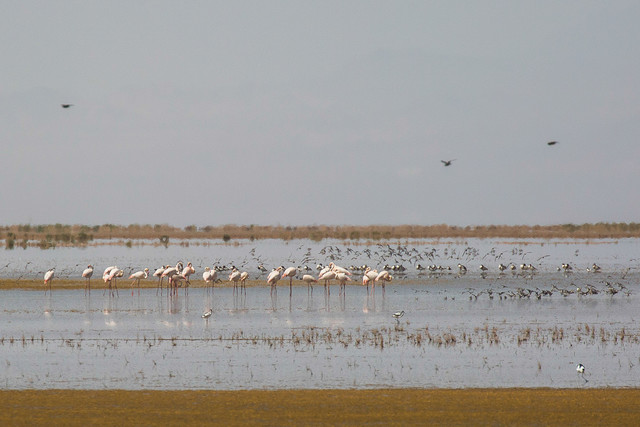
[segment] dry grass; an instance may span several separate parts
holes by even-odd
[[[457,390],[380,389],[376,390],[297,390],[201,391],[47,390],[0,391],[0,424],[5,425],[234,425],[466,425],[637,425],[640,421],[640,389],[479,389]]]
[[[13,225],[0,227],[0,238],[4,238],[6,249],[30,246],[38,246],[44,249],[55,246],[80,246],[96,239],[120,239],[122,244],[131,245],[133,240],[144,239],[153,240],[160,244],[165,244],[177,240],[206,239],[219,239],[226,242],[239,239],[281,239],[285,240],[298,239],[309,239],[318,241],[329,238],[355,241],[359,240],[404,239],[475,238],[555,238],[590,239],[640,237],[640,223],[597,223],[580,225],[568,224],[542,226],[538,225],[532,226],[521,225],[513,226],[500,225],[482,226],[410,225],[330,226],[325,225],[292,227],[249,225],[231,225],[198,227],[194,225],[180,228],[164,224],[148,225],[133,224],[128,226],[109,224],[91,226],[87,225]]]

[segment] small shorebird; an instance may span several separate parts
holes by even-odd
[[[394,317],[399,325],[399,319],[404,316],[405,313],[404,310],[401,311],[393,313],[393,319]]]
[[[584,377],[585,370],[585,366],[583,364],[579,363],[578,365],[577,363],[576,369],[577,373],[582,376],[586,383],[587,382],[589,381]]]
[[[210,307],[208,310],[203,313],[201,317],[204,319],[208,320],[207,321],[208,323],[209,316],[210,318],[212,314],[212,310]]]

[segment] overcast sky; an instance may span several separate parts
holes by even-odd
[[[217,225],[226,224],[298,225],[325,224],[445,224],[456,225],[527,224],[639,221],[640,203],[640,3],[636,1],[184,1],[45,1],[5,1],[0,4],[0,224],[32,223]],[[447,168],[440,161],[457,159]]]

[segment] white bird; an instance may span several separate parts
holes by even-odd
[[[205,280],[205,284],[207,287],[209,283],[213,283],[212,279],[212,273],[213,273],[210,267],[205,267],[205,269],[202,275],[204,282]]]
[[[351,275],[351,272],[344,268],[336,265],[332,262],[329,265],[331,269],[337,273],[343,273],[349,275]]]
[[[308,294],[310,289],[312,295],[313,289],[313,283],[317,283],[319,281],[316,279],[311,275],[303,275],[302,279],[308,286]]]
[[[240,282],[241,288],[244,292],[246,295],[246,280],[248,279],[249,275],[249,273],[245,271],[241,273],[240,278]]]
[[[88,287],[90,293],[90,280],[92,276],[94,271],[94,267],[92,265],[88,265],[88,266],[82,273],[82,277],[85,278],[85,295]]]
[[[149,269],[145,268],[143,271],[139,271],[130,275],[128,279],[134,279],[131,285],[132,289],[132,297],[134,293],[133,289],[135,283],[136,285],[137,283],[138,291],[138,295],[140,292],[140,281],[143,277],[144,279],[148,278]]]
[[[290,282],[290,297],[292,293],[292,283],[293,279],[297,274],[297,269],[294,267],[288,267],[282,274],[281,278],[289,278]]]
[[[336,280],[339,282],[340,286],[340,292],[344,292],[346,295],[346,288],[345,290],[346,282],[353,280],[345,273],[340,272],[336,274]]]
[[[110,291],[110,295],[113,295],[112,288],[112,282],[117,295],[118,291],[117,284],[117,277],[123,277],[124,273],[123,270],[119,269],[116,265],[108,268],[104,273],[103,278],[106,284],[108,284],[108,288]],[[105,287],[103,294],[105,293],[107,288]]]
[[[363,286],[367,286],[367,292],[368,294],[370,290],[369,285],[375,290],[374,285],[375,287],[375,282],[374,282],[378,275],[378,271],[376,269],[372,269],[369,267],[367,267],[363,275],[363,279],[362,282]]]
[[[103,279],[107,284],[108,278],[110,276],[111,270],[116,269],[117,269],[117,266],[110,266],[105,269],[103,273]]]
[[[163,265],[161,268],[156,269],[154,273],[153,272],[153,276],[158,278],[157,293],[158,289],[162,289],[162,283],[164,279],[163,273],[168,266]]]
[[[233,293],[235,294],[237,291],[237,285],[238,283],[241,279],[241,272],[234,268],[230,274],[229,277],[229,281],[232,281],[234,286]]]
[[[189,284],[190,284],[190,275],[195,273],[195,269],[193,267],[191,262],[188,262],[187,267],[184,268],[181,272],[181,273],[185,279],[186,283]]]
[[[318,276],[318,280],[320,281],[324,281],[325,292],[326,290],[327,294],[330,294],[330,284],[331,280],[335,279],[337,275],[336,271],[330,270]]]
[[[44,275],[45,294],[45,296],[47,291],[46,286],[48,283],[49,287],[49,292],[51,293],[52,286],[52,282],[54,277],[54,272],[55,268],[52,268],[47,271]]]
[[[387,282],[391,282],[392,278],[394,277],[390,275],[388,271],[384,270],[382,270],[375,279],[375,282],[381,282],[382,287],[384,293],[385,287],[385,283]]]
[[[280,278],[280,272],[282,271],[282,267],[278,267],[277,269],[272,270],[269,274],[267,278],[267,284],[271,286],[271,294],[273,294],[274,287],[275,287],[277,283]]]
[[[208,319],[212,314],[212,310],[210,307],[208,310],[203,313],[201,317],[208,320]]]
[[[576,369],[577,373],[582,376],[586,383],[587,382],[589,381],[584,377],[585,370],[585,366],[583,364],[579,363],[578,365],[577,363]]]
[[[396,319],[398,319],[404,316],[405,313],[403,309],[402,311],[396,312],[391,315]]]

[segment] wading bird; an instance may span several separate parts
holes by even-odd
[[[85,278],[85,294],[87,293],[87,289],[88,289],[90,293],[90,280],[92,276],[94,271],[94,267],[92,265],[88,265],[86,269],[82,272],[82,277]]]
[[[319,281],[316,279],[311,275],[303,275],[302,281],[303,280],[308,286],[308,295],[310,292],[312,296],[313,290],[313,283],[317,283]]]
[[[143,277],[144,279],[148,278],[149,269],[145,268],[143,271],[139,271],[130,275],[128,279],[134,279],[131,285],[132,291],[132,297],[134,293],[133,289],[135,283],[136,285],[137,283],[138,291],[138,295],[140,292],[140,281]]]
[[[297,269],[294,267],[289,267],[283,272],[281,277],[282,279],[287,278],[289,278],[290,284],[290,297],[292,294],[292,283],[293,279],[297,274]]]
[[[232,271],[229,275],[229,281],[233,282],[233,293],[236,295],[238,282],[241,280],[241,272],[239,271],[234,267]]]
[[[402,311],[396,312],[392,315],[395,320],[396,318],[396,320],[399,325],[399,319],[404,316],[405,313],[402,309]]]
[[[584,382],[588,382],[584,375],[585,371],[585,367],[583,364],[579,363],[578,365],[577,363],[576,369],[577,373],[586,381]]]
[[[55,268],[52,268],[47,271],[44,276],[45,294],[45,296],[47,291],[46,287],[47,283],[49,286],[49,291],[51,295],[52,289],[52,283],[54,276],[54,272]]]
[[[201,317],[204,319],[208,320],[207,321],[207,323],[209,318],[212,314],[212,310],[210,307],[208,310],[203,313]]]
[[[278,267],[277,269],[273,269],[269,274],[267,278],[267,284],[271,286],[271,295],[273,295],[273,292],[275,287],[277,283],[280,278],[280,273],[283,269],[283,267]]]
[[[163,266],[155,270],[153,274],[153,276],[158,278],[157,290],[156,294],[158,293],[158,289],[162,289],[162,283],[164,279],[163,273],[168,266],[163,265]]]

